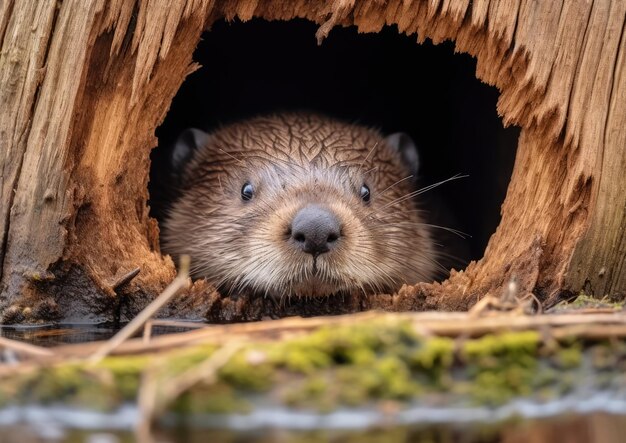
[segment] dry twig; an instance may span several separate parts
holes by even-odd
[[[0,347],[31,356],[36,357],[50,357],[54,355],[54,352],[49,349],[38,346],[33,345],[19,341],[10,339],[4,337],[0,337]]]
[[[240,341],[231,341],[211,354],[206,360],[175,377],[168,380],[167,384],[159,384],[158,366],[154,369],[145,373],[138,395],[139,421],[136,430],[139,441],[149,441],[151,426],[153,420],[170,402],[201,381],[205,384],[211,384],[217,381],[217,373],[244,344]]]
[[[463,336],[474,337],[490,333],[519,330],[582,326],[601,328],[605,327],[626,325],[626,311],[580,315],[576,314],[540,315],[516,315],[501,312],[477,317],[465,312],[431,312],[390,314],[371,311],[370,312],[340,316],[305,318],[296,317],[250,323],[219,325],[209,325],[196,330],[154,337],[146,344],[142,338],[127,340],[115,349],[115,355],[153,352],[188,345],[203,343],[223,344],[237,338],[243,339],[253,337],[255,341],[275,341],[287,337],[309,332],[323,326],[333,326],[359,323],[387,317],[402,318],[411,321],[417,331],[425,334],[453,337]],[[72,356],[81,357],[93,353],[95,348],[103,345],[96,343],[61,345],[54,350],[61,359]]]
[[[163,292],[145,308],[130,322],[108,341],[103,344],[90,356],[89,361],[94,364],[100,361],[112,351],[118,347],[140,329],[144,324],[147,321],[187,284],[189,268],[189,256],[181,256],[180,269],[177,276]]]

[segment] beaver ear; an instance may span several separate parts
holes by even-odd
[[[399,131],[398,133],[394,133],[386,137],[384,141],[387,145],[395,150],[400,156],[404,165],[405,165],[413,176],[416,178],[419,167],[419,156],[416,144],[408,134]]]
[[[177,173],[181,173],[186,164],[191,158],[194,152],[198,149],[206,145],[210,136],[203,131],[193,128],[188,128],[181,133],[174,144],[173,150],[171,154],[171,159],[173,170]]]

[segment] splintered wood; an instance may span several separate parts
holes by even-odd
[[[156,145],[155,131],[186,75],[197,68],[191,57],[201,35],[215,20],[259,17],[270,20],[305,18],[320,24],[317,36],[320,41],[336,26],[356,26],[360,32],[375,32],[387,25],[397,25],[400,32],[415,36],[416,41],[454,39],[457,50],[477,57],[477,77],[501,90],[497,109],[506,123],[522,126],[515,167],[497,232],[492,236],[483,259],[443,283],[412,290],[430,296],[430,306],[445,310],[466,309],[484,296],[499,296],[510,279],[517,278],[521,295],[533,293],[546,307],[583,288],[598,295],[626,293],[626,86],[626,1],[544,1],[514,0],[510,2],[454,0],[288,1],[133,0],[99,1],[8,0],[0,3],[0,147],[0,309],[3,321],[30,322],[48,318],[62,318],[70,305],[109,321],[117,301],[107,282],[139,266],[142,270],[125,292],[129,317],[138,312],[176,276],[173,262],[159,253],[157,223],[149,218],[146,204],[150,149]],[[215,299],[213,290],[203,292],[203,299]]]

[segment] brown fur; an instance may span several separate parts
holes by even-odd
[[[409,175],[396,152],[385,144],[382,136],[375,130],[311,114],[281,114],[252,119],[227,126],[213,133],[207,146],[197,151],[184,170],[182,196],[174,203],[164,224],[163,251],[174,255],[189,254],[192,260],[192,274],[196,277],[205,277],[217,285],[232,290],[247,290],[275,296],[313,296],[358,290],[366,293],[394,291],[404,283],[432,280],[436,264],[432,241],[412,198],[406,196],[413,190],[411,180],[401,180]],[[339,247],[317,257],[317,273],[313,269],[313,257],[293,247],[287,242],[291,219],[307,203],[324,204],[338,216],[343,227]],[[251,201],[241,201],[241,189],[246,180],[255,186],[255,195]],[[371,201],[366,204],[359,196],[363,182],[371,189]]]

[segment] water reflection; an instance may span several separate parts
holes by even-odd
[[[622,416],[599,413],[588,415],[568,415],[548,419],[526,420],[513,420],[496,425],[473,424],[455,425],[384,427],[359,431],[322,430],[302,432],[268,429],[262,431],[246,432],[195,430],[184,428],[156,431],[150,441],[162,443],[201,443],[210,442],[239,443],[320,443],[324,442],[339,443],[415,443],[438,442],[487,443],[492,442],[515,443],[552,443],[556,442],[579,443],[595,442],[602,443],[622,443],[626,434],[626,419]],[[5,443],[124,443],[137,441],[135,435],[131,432],[91,431],[67,431],[43,425],[37,428],[16,426],[3,429],[0,441]]]
[[[97,325],[89,324],[69,324],[68,325],[24,326],[0,326],[0,336],[44,347],[52,347],[60,345],[69,344],[83,343],[106,340],[113,336],[124,325],[106,324]],[[170,326],[156,325],[152,326],[151,331],[152,336],[189,331],[194,328],[195,323],[189,322],[189,327],[179,326],[174,327]],[[201,323],[197,323],[198,326],[205,325]]]

